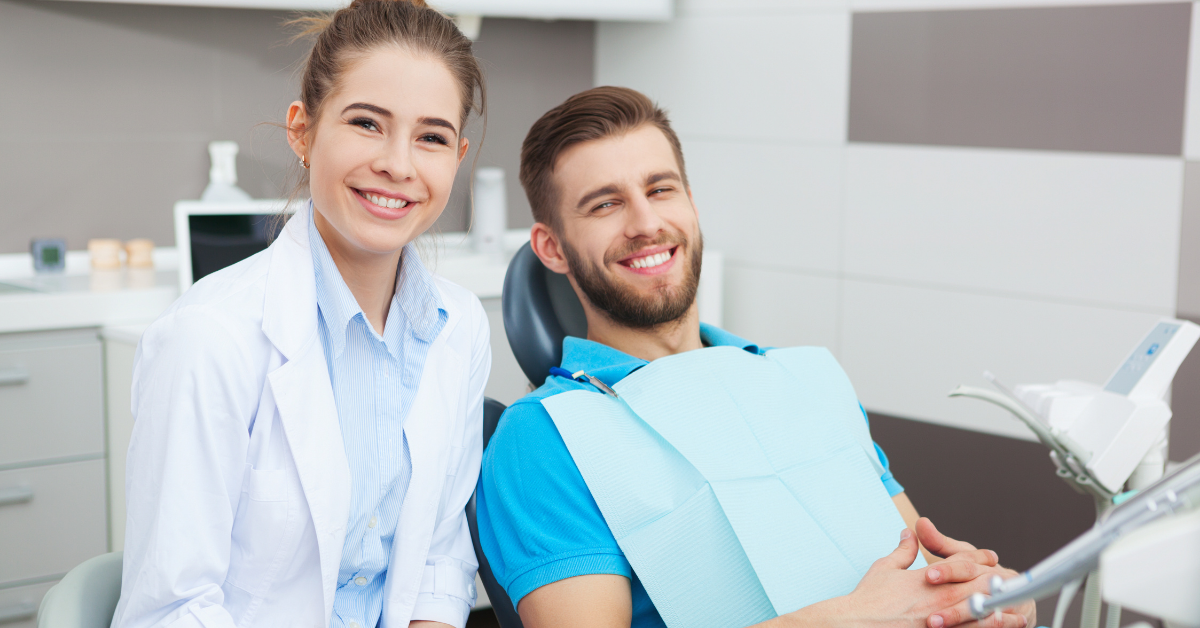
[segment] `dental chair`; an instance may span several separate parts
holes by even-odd
[[[561,364],[563,339],[568,335],[586,337],[587,325],[583,308],[566,277],[547,270],[527,243],[518,250],[509,265],[504,282],[502,297],[503,320],[507,339],[522,370],[531,383],[539,385],[545,381],[551,367]],[[502,628],[523,628],[519,616],[506,593],[495,579],[480,544],[476,519],[475,500],[473,495],[466,509],[469,526],[480,566],[479,574]],[[491,399],[485,401],[483,439],[485,449],[497,425],[505,406]]]
[[[71,569],[63,579],[46,593],[41,602],[37,617],[37,628],[109,628],[120,596],[123,552],[113,552],[92,558]]]
[[[465,508],[465,512],[474,548],[479,564],[478,572],[501,628],[523,628],[521,621],[509,597],[501,585],[497,582],[481,547],[476,515],[476,494],[473,493]],[[498,424],[500,418],[506,406],[491,398],[485,398],[484,405],[483,445],[485,449]]]
[[[562,358],[562,343],[566,336],[587,337],[587,323],[583,308],[566,276],[547,270],[534,253],[527,242],[518,251],[510,262],[503,286],[502,303],[504,325],[508,341],[523,372],[535,386],[540,386],[549,374],[549,369],[560,365]]]

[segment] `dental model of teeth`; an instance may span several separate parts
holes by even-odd
[[[664,251],[657,254],[635,259],[631,262],[630,267],[639,269],[655,267],[664,263],[670,259],[672,255],[672,251]]]
[[[405,207],[409,202],[399,199],[392,199],[387,197],[374,195],[373,194],[363,193],[362,196],[372,203],[379,206],[389,208],[396,209]]]

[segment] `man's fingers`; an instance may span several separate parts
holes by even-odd
[[[990,570],[984,565],[967,560],[948,560],[935,563],[926,570],[925,574],[927,582],[931,584],[960,583],[972,580]]]
[[[930,616],[926,622],[927,628],[950,628],[958,625],[964,628],[1026,628],[1027,620],[1024,615],[1013,613],[995,613],[983,619],[975,620],[971,617],[967,606],[968,602],[964,600],[958,604]]]
[[[994,567],[998,565],[998,556],[993,550],[973,550],[955,554],[947,558],[945,562],[950,562],[963,561],[990,567]]]
[[[928,518],[922,517],[917,522],[915,527],[920,544],[934,554],[943,557],[947,557],[951,555],[969,551],[973,551],[977,549],[971,544],[953,539],[942,534]]]
[[[961,624],[959,628],[1027,628],[1028,624],[1028,620],[1024,615],[1007,613],[996,613],[986,618],[979,620]]]
[[[909,529],[906,528],[901,531],[901,539],[897,548],[890,554],[876,561],[875,565],[887,568],[902,569],[906,569],[914,562],[918,552],[918,544],[915,537]]]

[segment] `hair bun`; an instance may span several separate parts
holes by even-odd
[[[353,9],[366,4],[378,2],[392,2],[410,4],[417,8],[428,8],[427,0],[353,0],[347,8]]]

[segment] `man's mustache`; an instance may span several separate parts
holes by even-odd
[[[614,263],[639,251],[648,247],[667,245],[669,246],[686,245],[688,241],[686,237],[681,234],[664,233],[652,240],[647,239],[635,240],[615,251],[607,254],[604,261],[606,265]]]

